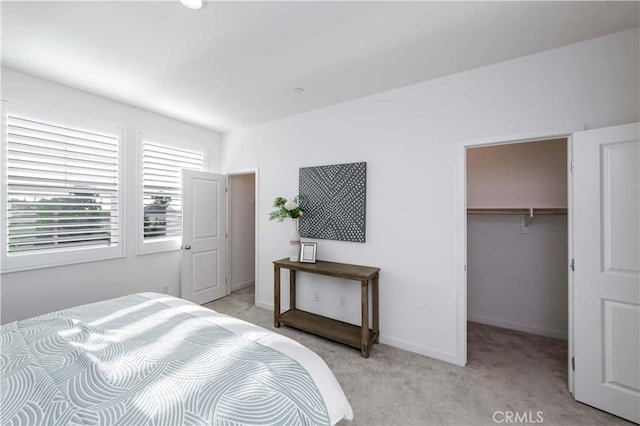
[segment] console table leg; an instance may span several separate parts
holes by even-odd
[[[281,285],[280,281],[280,267],[274,264],[274,328],[280,328],[280,322],[279,320],[281,311],[280,300]]]
[[[375,334],[375,338],[374,343],[379,343],[379,289],[379,276],[376,274],[372,279],[372,311],[373,331]]]
[[[362,314],[361,323],[361,353],[362,357],[367,358],[369,357],[369,328],[368,326],[369,322],[368,313],[369,309],[368,296],[368,280],[361,280],[361,316]]]
[[[290,270],[289,272],[290,284],[290,309],[292,310],[296,309],[296,271],[294,270]]]

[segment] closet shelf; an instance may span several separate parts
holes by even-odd
[[[467,214],[490,215],[526,215],[532,217],[536,215],[567,215],[567,208],[467,208]]]

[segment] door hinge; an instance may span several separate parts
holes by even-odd
[[[572,272],[575,271],[575,260],[576,259],[572,258],[570,264],[570,268]]]
[[[229,233],[225,232],[225,238],[228,238],[228,234]]]
[[[225,285],[227,282],[227,277],[225,277]]]
[[[575,357],[572,357],[571,360],[572,367],[572,371],[575,371]]]
[[[229,192],[228,191],[228,187],[225,187],[225,193]],[[573,171],[573,166],[572,169]]]
[[[570,169],[571,173],[574,173],[574,161],[575,160],[571,159],[570,164]]]

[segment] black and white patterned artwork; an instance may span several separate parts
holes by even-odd
[[[299,222],[299,234],[304,237],[357,242],[365,242],[366,196],[366,162],[299,168],[299,193],[301,197],[300,205],[304,213]]]

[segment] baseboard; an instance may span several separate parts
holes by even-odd
[[[414,344],[403,340],[391,337],[387,337],[381,334],[379,342],[414,353],[432,358],[452,364],[462,366],[464,366],[459,358],[457,354],[453,354],[435,350],[419,345]]]
[[[254,280],[250,280],[243,283],[236,284],[232,284],[231,289],[232,292],[235,291],[243,289],[248,287],[252,287],[255,286],[255,282]]]
[[[261,302],[258,302],[254,305],[257,307],[268,310],[273,311],[274,307],[273,304],[269,304]]]
[[[467,314],[468,321],[470,321],[493,326],[539,335],[563,340],[567,340],[568,336],[567,332],[556,330],[545,329],[509,321],[500,320],[471,314]]]

